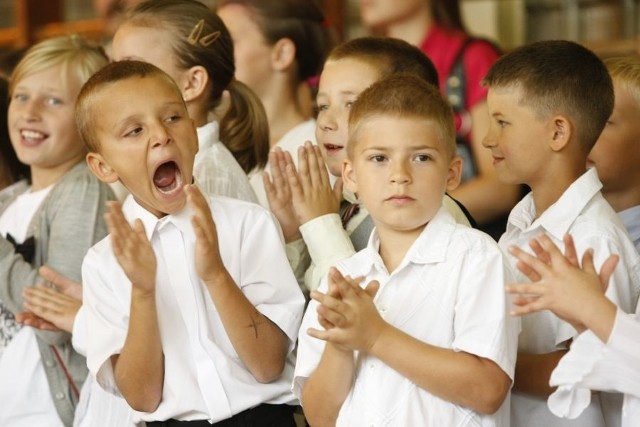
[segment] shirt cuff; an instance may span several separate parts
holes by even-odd
[[[311,258],[315,264],[322,264],[324,259],[342,259],[351,255],[355,252],[353,245],[347,233],[342,226],[341,220],[339,215],[335,213],[330,213],[314,219],[305,223],[300,226],[300,231],[307,246]]]

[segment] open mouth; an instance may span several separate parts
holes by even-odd
[[[334,153],[343,149],[345,147],[341,146],[332,144],[324,144],[324,146],[325,150],[329,153]]]
[[[164,194],[169,194],[182,186],[182,178],[180,170],[177,164],[173,160],[160,165],[155,171],[153,179],[154,184],[158,191]]]

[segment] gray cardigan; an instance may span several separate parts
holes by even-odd
[[[22,288],[42,282],[37,269],[45,264],[67,277],[81,282],[81,264],[86,253],[91,246],[107,235],[106,225],[103,219],[107,200],[114,200],[115,196],[108,185],[100,182],[89,170],[85,163],[81,162],[64,175],[55,185],[42,203],[31,221],[27,235],[35,236],[35,255],[31,264],[24,261],[21,255],[16,253],[12,244],[0,236],[0,301],[13,313],[21,311],[23,306]],[[40,352],[54,402],[59,415],[65,426],[72,426],[75,407],[77,399],[58,359],[59,355],[79,391],[87,374],[86,360],[72,349],[70,334],[63,332],[38,331],[37,335]],[[26,185],[22,191],[0,192],[0,214],[22,193],[28,189]]]

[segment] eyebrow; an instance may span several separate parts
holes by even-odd
[[[434,150],[438,151],[441,147],[441,144],[437,143],[436,144],[430,145],[423,144],[419,145],[413,145],[405,148],[406,150],[412,152],[424,150]],[[372,147],[368,147],[362,151],[364,152],[369,151],[382,151],[384,152],[392,150],[392,148],[385,146],[374,146]]]
[[[60,86],[44,86],[42,87],[37,89],[36,92],[44,92],[48,94],[64,95],[64,91],[63,89],[62,91]],[[34,90],[27,87],[28,86],[18,84],[14,89],[13,92],[15,92],[19,90]]]
[[[357,96],[362,92],[358,92],[351,90],[342,90],[344,91],[340,91],[339,94],[344,95],[352,95]],[[319,93],[315,96],[317,97],[324,96],[330,96],[325,92],[317,92]]]

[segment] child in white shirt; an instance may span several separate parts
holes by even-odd
[[[587,156],[610,116],[613,108],[613,90],[610,76],[601,60],[592,52],[576,43],[565,41],[544,41],[521,47],[500,58],[487,75],[485,83],[489,88],[487,100],[492,119],[484,145],[491,150],[498,178],[507,183],[528,185],[532,191],[511,211],[506,230],[499,243],[505,250],[511,246],[526,248],[529,241],[545,231],[560,246],[564,235],[570,232],[574,237],[579,255],[589,248],[594,248],[598,267],[612,253],[620,254],[621,261],[605,294],[625,312],[633,312],[637,300],[640,279],[634,272],[640,260],[636,251],[617,215],[600,193],[601,185],[595,169],[586,169]],[[600,426],[607,422],[615,426],[622,399],[620,395],[600,394],[578,420],[560,420],[547,409],[546,398],[553,390],[549,385],[550,374],[577,334],[572,326],[548,312],[540,312],[522,319],[522,332],[519,338],[519,350],[512,402],[512,427],[546,427],[563,425]]]
[[[517,324],[508,317],[508,303],[502,286],[511,276],[502,252],[488,235],[457,223],[441,203],[445,190],[457,186],[461,171],[461,159],[455,156],[455,134],[451,109],[436,87],[413,76],[401,75],[376,82],[362,93],[352,106],[349,121],[349,142],[343,175],[347,189],[358,194],[374,221],[375,229],[365,249],[336,265],[312,296],[301,327],[293,390],[300,398],[310,425],[365,426],[417,425],[508,426],[508,395],[515,363]]]
[[[304,302],[285,256],[280,234],[268,211],[255,204],[221,197],[205,198],[192,183],[193,159],[197,149],[196,132],[178,88],[170,77],[149,62],[123,61],[110,64],[83,87],[75,111],[80,131],[89,148],[87,160],[92,171],[104,182],[121,181],[132,195],[123,206],[112,204],[106,219],[111,235],[90,250],[83,265],[84,307],[88,330],[87,361],[90,370],[104,389],[121,394],[149,427],[187,421],[194,426],[225,420],[253,420],[250,425],[293,425],[292,405],[296,403],[288,388],[292,373],[292,353]]]

